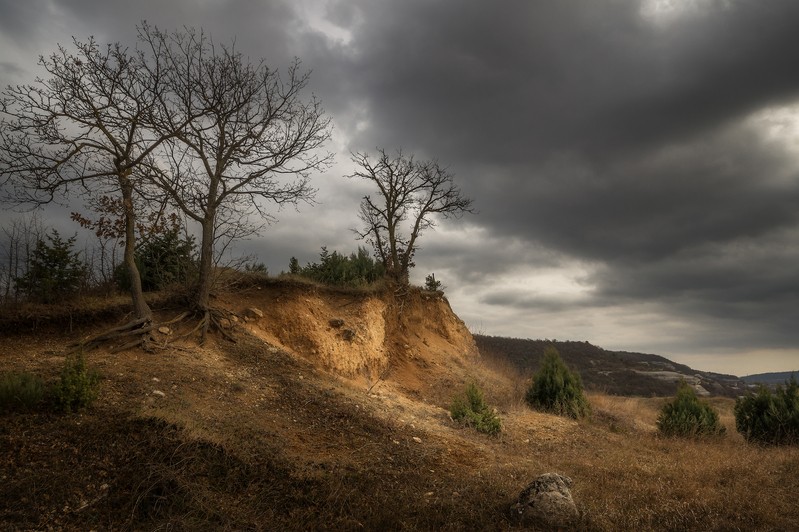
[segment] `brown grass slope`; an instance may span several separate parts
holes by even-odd
[[[733,430],[731,399],[712,399],[729,431],[725,437],[703,442],[662,439],[653,432],[661,400],[592,394],[593,418],[578,422],[530,411],[521,402],[526,383],[509,367],[478,354],[469,333],[444,300],[415,291],[400,299],[392,294],[336,291],[297,283],[266,281],[218,297],[216,303],[237,313],[252,305],[264,311],[264,318],[237,326],[237,344],[212,339],[205,345],[178,344],[152,354],[133,350],[112,355],[102,349],[87,354],[89,363],[103,374],[99,401],[83,413],[71,416],[37,412],[0,415],[0,530],[506,530],[520,527],[508,509],[519,491],[536,475],[553,470],[570,476],[581,515],[580,528],[588,530],[790,530],[799,526],[799,511],[793,498],[799,485],[799,452],[795,448],[767,449],[747,445]],[[63,323],[28,334],[6,335],[0,344],[2,370],[29,371],[54,380],[63,361],[63,345],[78,335],[87,335],[109,324],[80,325],[71,336],[62,333]],[[452,396],[471,380],[481,385],[503,419],[504,430],[498,438],[484,436],[451,422],[447,409]]]

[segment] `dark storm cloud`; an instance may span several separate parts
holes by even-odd
[[[69,15],[83,30],[82,34],[93,35],[102,41],[120,41],[132,43],[135,38],[135,28],[143,19],[165,31],[179,30],[185,27],[201,28],[213,37],[215,41],[228,45],[235,39],[238,50],[256,61],[263,57],[277,66],[293,56],[289,51],[294,21],[294,13],[286,1],[254,2],[237,0],[217,1],[172,0],[168,2],[153,0],[145,0],[133,2],[99,2],[95,0],[67,0],[58,2],[63,12]]]
[[[0,0],[0,31],[4,34],[15,37],[13,39],[27,40],[38,36],[44,29],[40,23],[49,11],[48,1],[44,0],[29,0],[25,1],[9,0]]]
[[[741,235],[756,235],[795,223],[799,196],[796,186],[776,187],[770,179],[788,163],[785,153],[763,145],[748,131],[725,131],[748,113],[774,102],[799,97],[799,69],[794,67],[799,39],[791,21],[799,19],[799,2],[735,2],[723,10],[720,3],[666,27],[643,19],[638,2],[565,1],[556,3],[406,2],[401,5],[371,2],[361,6],[361,21],[354,29],[353,56],[339,63],[358,84],[347,87],[368,103],[370,126],[355,140],[361,148],[402,146],[435,156],[454,168],[481,210],[481,219],[502,234],[510,233],[578,255],[607,260],[632,256],[658,258],[701,242],[733,239]]]
[[[715,8],[665,28],[643,19],[638,1],[602,2],[579,0],[552,2],[425,2],[417,0],[398,4],[385,2],[362,2],[362,22],[354,28],[356,61],[352,67],[362,97],[369,101],[374,127],[361,139],[367,147],[376,140],[391,145],[399,144],[430,151],[447,160],[510,162],[536,160],[554,151],[577,151],[597,158],[700,134],[764,104],[797,96],[799,69],[794,68],[799,39],[793,23],[799,16],[799,4],[789,1],[733,2],[728,9]]]
[[[346,90],[367,105],[368,126],[352,138],[356,148],[399,147],[440,159],[454,170],[465,190],[475,198],[484,239],[525,241],[530,248],[602,265],[591,278],[594,288],[587,297],[571,300],[499,289],[482,300],[484,304],[554,311],[655,301],[663,313],[718,320],[740,329],[743,323],[758,323],[760,333],[747,342],[787,345],[797,340],[794,324],[799,320],[799,276],[784,248],[795,249],[796,240],[773,238],[798,226],[799,180],[796,152],[787,152],[785,144],[765,140],[761,123],[752,123],[752,113],[799,101],[798,33],[799,3],[791,1],[674,2],[687,11],[663,18],[647,17],[641,3],[568,0],[556,2],[361,2],[356,17],[350,1],[340,3],[353,27],[353,42],[335,64],[353,82]],[[440,247],[426,256],[433,266],[454,258],[462,260],[450,270],[478,282],[505,273],[529,257],[488,245],[470,256]],[[750,255],[738,256],[733,252],[757,240],[767,244]]]

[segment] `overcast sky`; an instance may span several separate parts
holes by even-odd
[[[219,42],[231,41],[250,58],[283,68],[296,55],[312,73],[310,85],[336,126],[329,148],[337,154],[336,166],[316,179],[319,205],[276,213],[279,221],[244,246],[277,273],[293,254],[303,263],[317,258],[321,245],[347,253],[358,246],[353,234],[359,199],[369,188],[342,176],[351,172],[350,150],[400,149],[424,159],[435,158],[448,167],[480,213],[452,223],[443,223],[422,238],[414,278],[419,284],[430,271],[445,284],[452,307],[474,332],[515,337],[589,341],[605,348],[656,353],[700,369],[737,374],[799,369],[799,3],[795,0],[437,0],[277,1],[217,0],[0,0],[0,84],[30,82],[37,75],[36,58],[75,37],[134,44],[135,27],[142,19],[165,30],[200,25]]]

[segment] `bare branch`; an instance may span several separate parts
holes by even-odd
[[[321,149],[330,136],[330,121],[315,98],[303,99],[302,95],[308,84],[309,74],[301,72],[299,61],[294,60],[284,76],[262,63],[248,63],[234,47],[219,45],[201,31],[190,29],[169,34],[143,24],[139,29],[140,42],[160,59],[154,64],[168,66],[158,73],[168,89],[159,102],[161,113],[153,115],[152,127],[163,135],[175,129],[175,125],[189,117],[188,123],[164,144],[162,161],[168,161],[168,169],[151,168],[150,176],[154,183],[167,193],[187,216],[199,222],[202,229],[199,290],[196,305],[203,310],[208,307],[214,241],[251,232],[246,215],[257,214],[268,223],[275,219],[265,205],[280,206],[313,201],[315,191],[310,185],[310,175],[328,167],[332,155]]]
[[[378,258],[382,261],[388,275],[398,282],[407,284],[409,271],[413,264],[413,257],[417,249],[417,240],[422,233],[435,225],[434,215],[439,214],[446,218],[457,217],[473,212],[471,199],[466,198],[454,184],[454,176],[435,161],[418,162],[411,156],[405,156],[400,149],[393,158],[383,149],[379,149],[375,163],[366,153],[352,153],[352,160],[360,168],[347,177],[365,179],[375,184],[378,190],[378,200],[366,195],[361,201],[359,217],[364,224],[363,230],[356,230],[357,235],[372,245]]]

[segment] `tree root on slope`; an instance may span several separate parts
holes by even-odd
[[[68,355],[79,351],[91,350],[100,346],[124,340],[122,344],[116,345],[110,349],[110,353],[115,353],[139,347],[151,353],[157,349],[165,349],[171,344],[176,341],[188,338],[199,332],[199,345],[205,342],[209,331],[218,332],[226,340],[236,343],[236,339],[229,331],[234,321],[234,314],[228,311],[220,309],[207,309],[199,312],[186,311],[171,320],[160,322],[155,322],[150,318],[139,318],[108,330],[88,339],[69,345]],[[186,333],[162,340],[158,340],[152,333],[164,327],[189,320],[191,315],[200,315],[196,325]],[[225,326],[223,320],[227,320],[229,326]]]
[[[199,312],[201,316],[196,325],[189,331],[175,338],[171,341],[187,338],[192,336],[199,332],[200,336],[199,343],[201,346],[205,341],[209,331],[219,332],[223,338],[236,344],[236,340],[228,330],[231,326],[225,327],[222,320],[226,320],[232,324],[235,315],[231,312],[221,309],[210,308]]]

